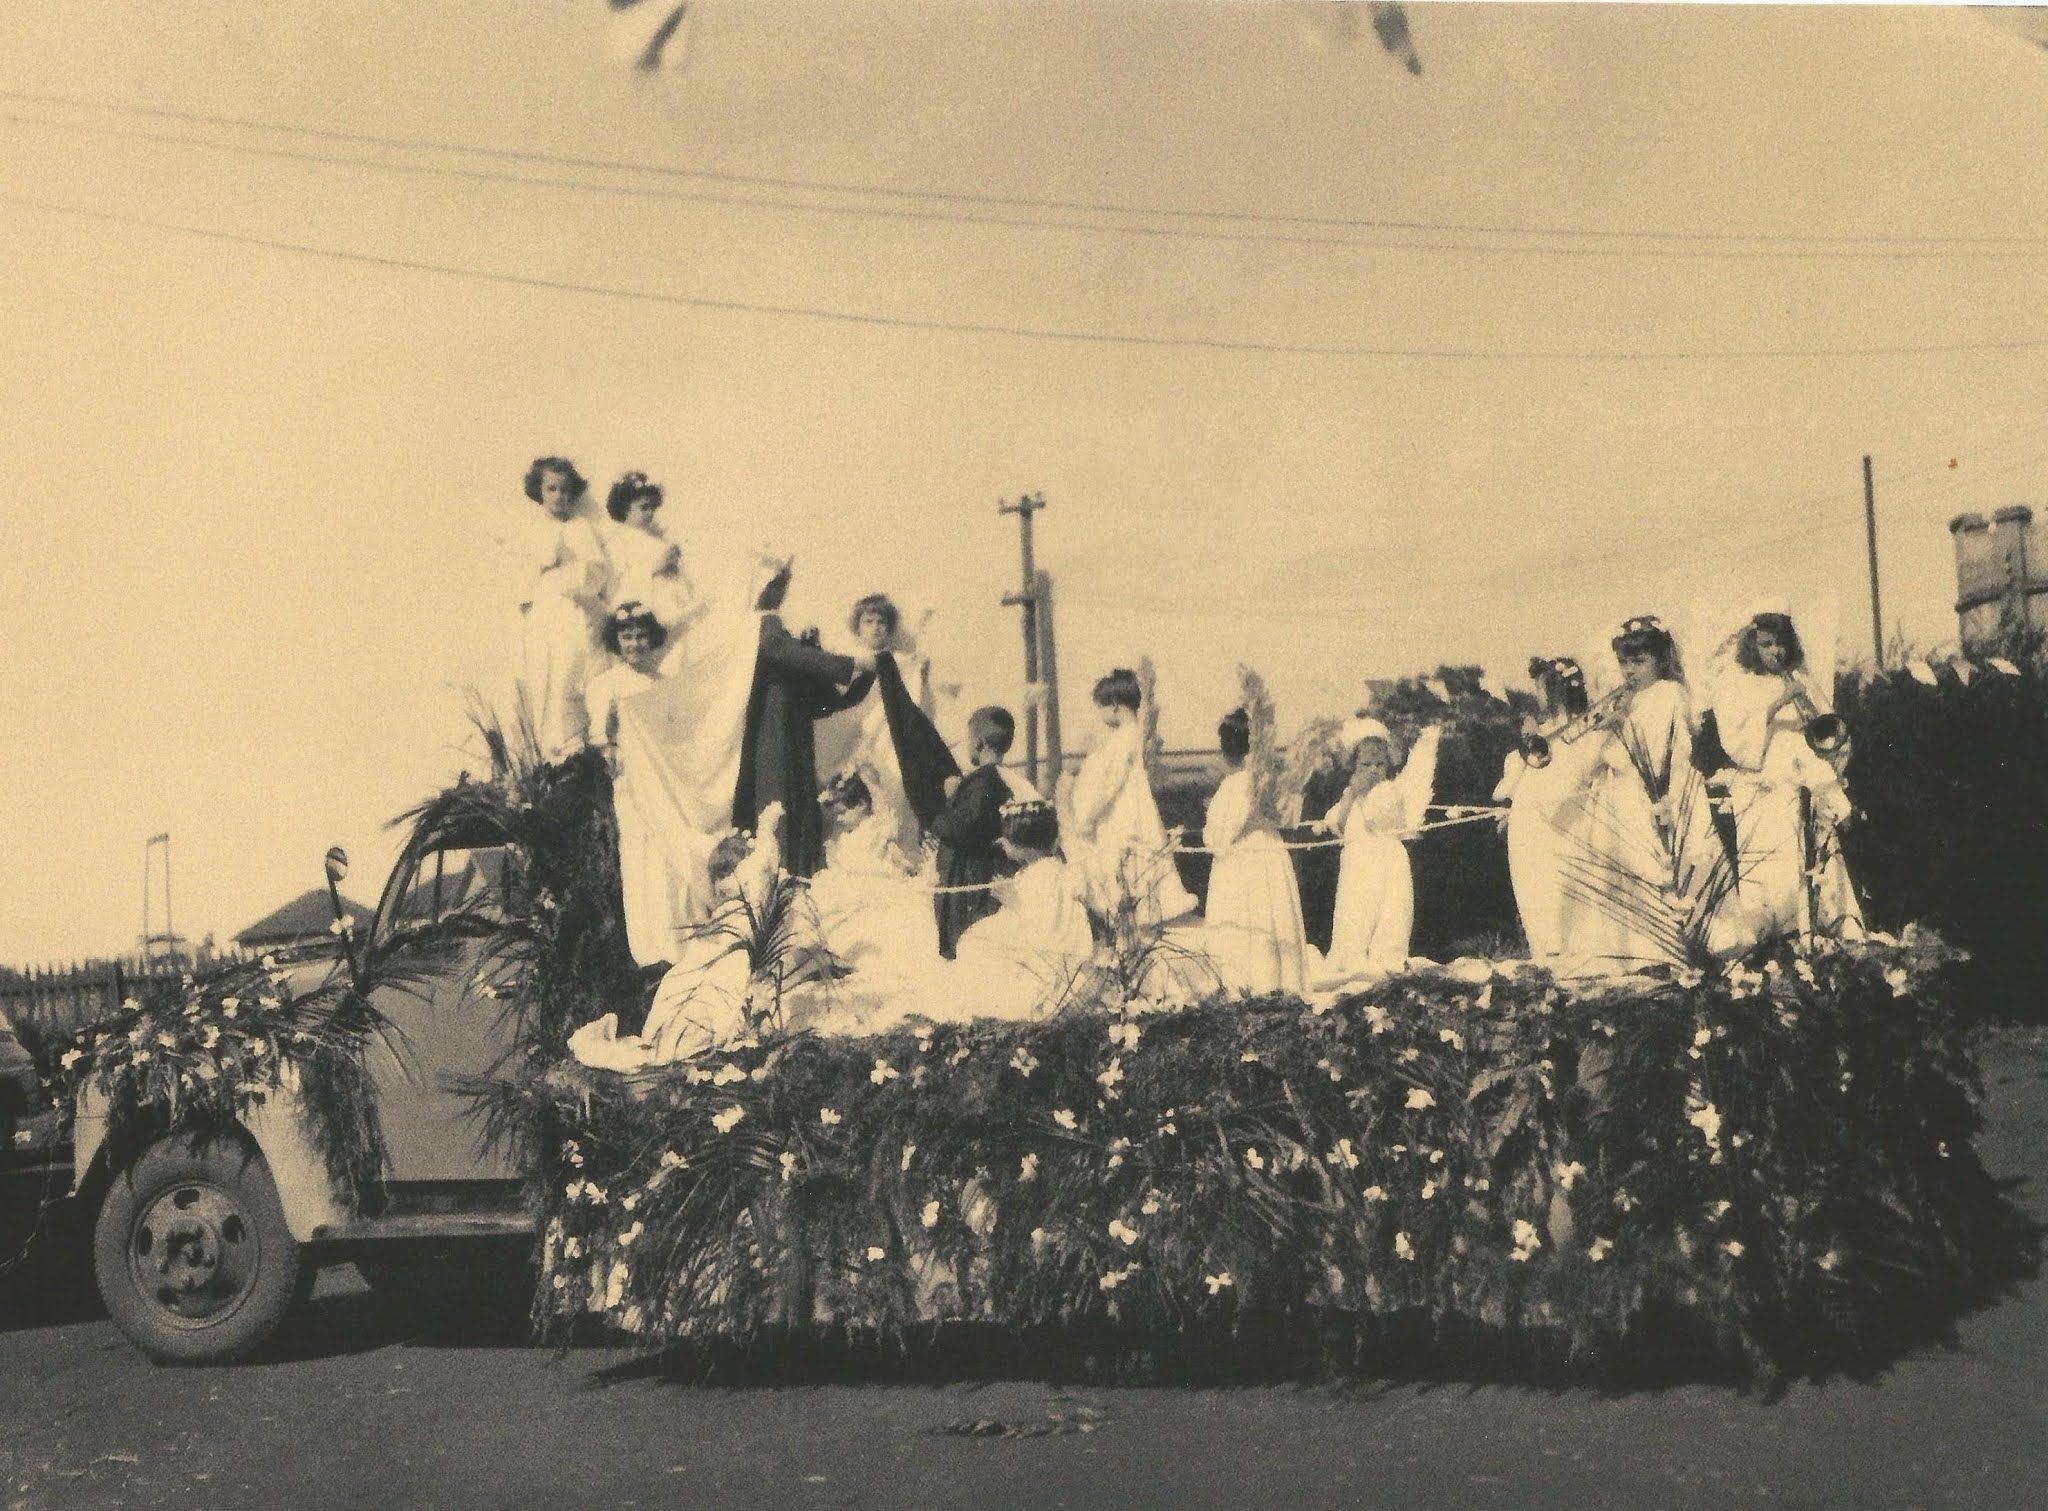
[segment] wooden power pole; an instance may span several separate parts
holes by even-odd
[[[1041,791],[1050,798],[1063,775],[1063,753],[1051,575],[1041,569],[1035,576],[1036,607],[1034,611],[1038,633],[1038,671],[1044,690],[1044,724],[1047,755],[1047,772]]]
[[[1020,592],[1003,595],[1002,604],[1021,608],[1022,612],[1026,689],[1036,688],[1040,680],[1041,613],[1040,574],[1036,571],[1033,547],[1033,521],[1036,513],[1046,507],[1042,495],[1021,495],[1015,504],[999,500],[998,515],[1015,515],[1020,519],[1021,569]],[[1039,755],[1039,711],[1036,703],[1027,703],[1024,714],[1025,734],[1025,765],[1028,780],[1035,786],[1042,782]]]
[[[1879,671],[1884,670],[1885,659],[1880,596],[1872,456],[1867,453],[1863,458],[1866,528],[1875,664]]]

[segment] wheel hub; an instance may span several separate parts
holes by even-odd
[[[144,1207],[131,1232],[130,1269],[139,1293],[152,1299],[172,1324],[187,1326],[213,1326],[240,1306],[257,1269],[259,1254],[255,1229],[228,1191],[204,1182],[187,1182],[169,1188]]]

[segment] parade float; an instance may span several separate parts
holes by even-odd
[[[1097,917],[1094,955],[1060,1001],[1028,1020],[902,1018],[880,1033],[818,1032],[793,1011],[810,959],[791,923],[804,889],[789,878],[724,946],[745,963],[744,1028],[702,1054],[627,1071],[594,1068],[568,1053],[571,1035],[609,1014],[637,1023],[655,988],[627,949],[610,772],[594,753],[548,764],[495,739],[491,778],[465,781],[418,808],[376,932],[317,985],[274,963],[127,1009],[64,1056],[96,1119],[89,1186],[115,1191],[152,1148],[209,1136],[319,1175],[327,1219],[271,1223],[265,1241],[292,1258],[286,1278],[240,1277],[290,1292],[322,1257],[375,1252],[379,1235],[525,1234],[537,1257],[536,1330],[560,1343],[596,1333],[675,1362],[782,1370],[833,1357],[865,1370],[953,1356],[969,1369],[1114,1370],[1211,1378],[1424,1375],[1562,1380],[1722,1378],[1759,1384],[1880,1361],[1990,1296],[2024,1265],[2031,1238],[1977,1157],[1978,1093],[1951,951],[1928,932],[1784,938],[1733,957],[1707,953],[1620,975],[1568,978],[1518,958],[1426,963],[1335,995],[1157,999],[1164,934],[1129,917]],[[440,1013],[494,1026],[496,1054],[414,1062],[462,1119],[440,1125],[490,1179],[472,1185],[496,1215],[408,1209],[384,1105],[393,1006],[426,992]],[[438,856],[494,856],[489,885],[441,905]],[[202,1290],[188,1334],[204,1337],[219,1310]],[[159,1358],[246,1353],[164,1348]]]

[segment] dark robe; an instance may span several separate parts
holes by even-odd
[[[945,807],[927,826],[927,833],[939,840],[937,872],[940,887],[988,883],[1006,870],[1006,858],[997,843],[1004,831],[1000,810],[1012,795],[996,766],[980,766],[963,778]],[[997,909],[993,891],[985,888],[973,892],[937,894],[934,899],[941,956],[954,959],[958,939],[968,926]]]
[[[872,689],[878,688],[908,803],[921,829],[927,832],[947,804],[946,782],[961,775],[956,759],[927,715],[910,694],[892,653],[878,653],[876,671],[859,676],[834,702],[828,713],[857,707]]]
[[[783,866],[792,875],[809,877],[824,865],[823,819],[819,808],[813,721],[831,708],[837,696],[836,684],[852,681],[857,671],[851,658],[827,652],[788,633],[777,614],[763,615],[752,689],[749,698],[732,819],[739,829],[754,830],[759,813],[773,802],[782,802],[784,814],[778,834]]]

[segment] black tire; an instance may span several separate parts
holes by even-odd
[[[288,1230],[273,1178],[260,1152],[242,1135],[177,1135],[157,1141],[113,1181],[102,1205],[94,1236],[94,1267],[103,1301],[122,1332],[151,1359],[166,1364],[219,1364],[246,1358],[272,1338],[303,1295],[315,1271]]]

